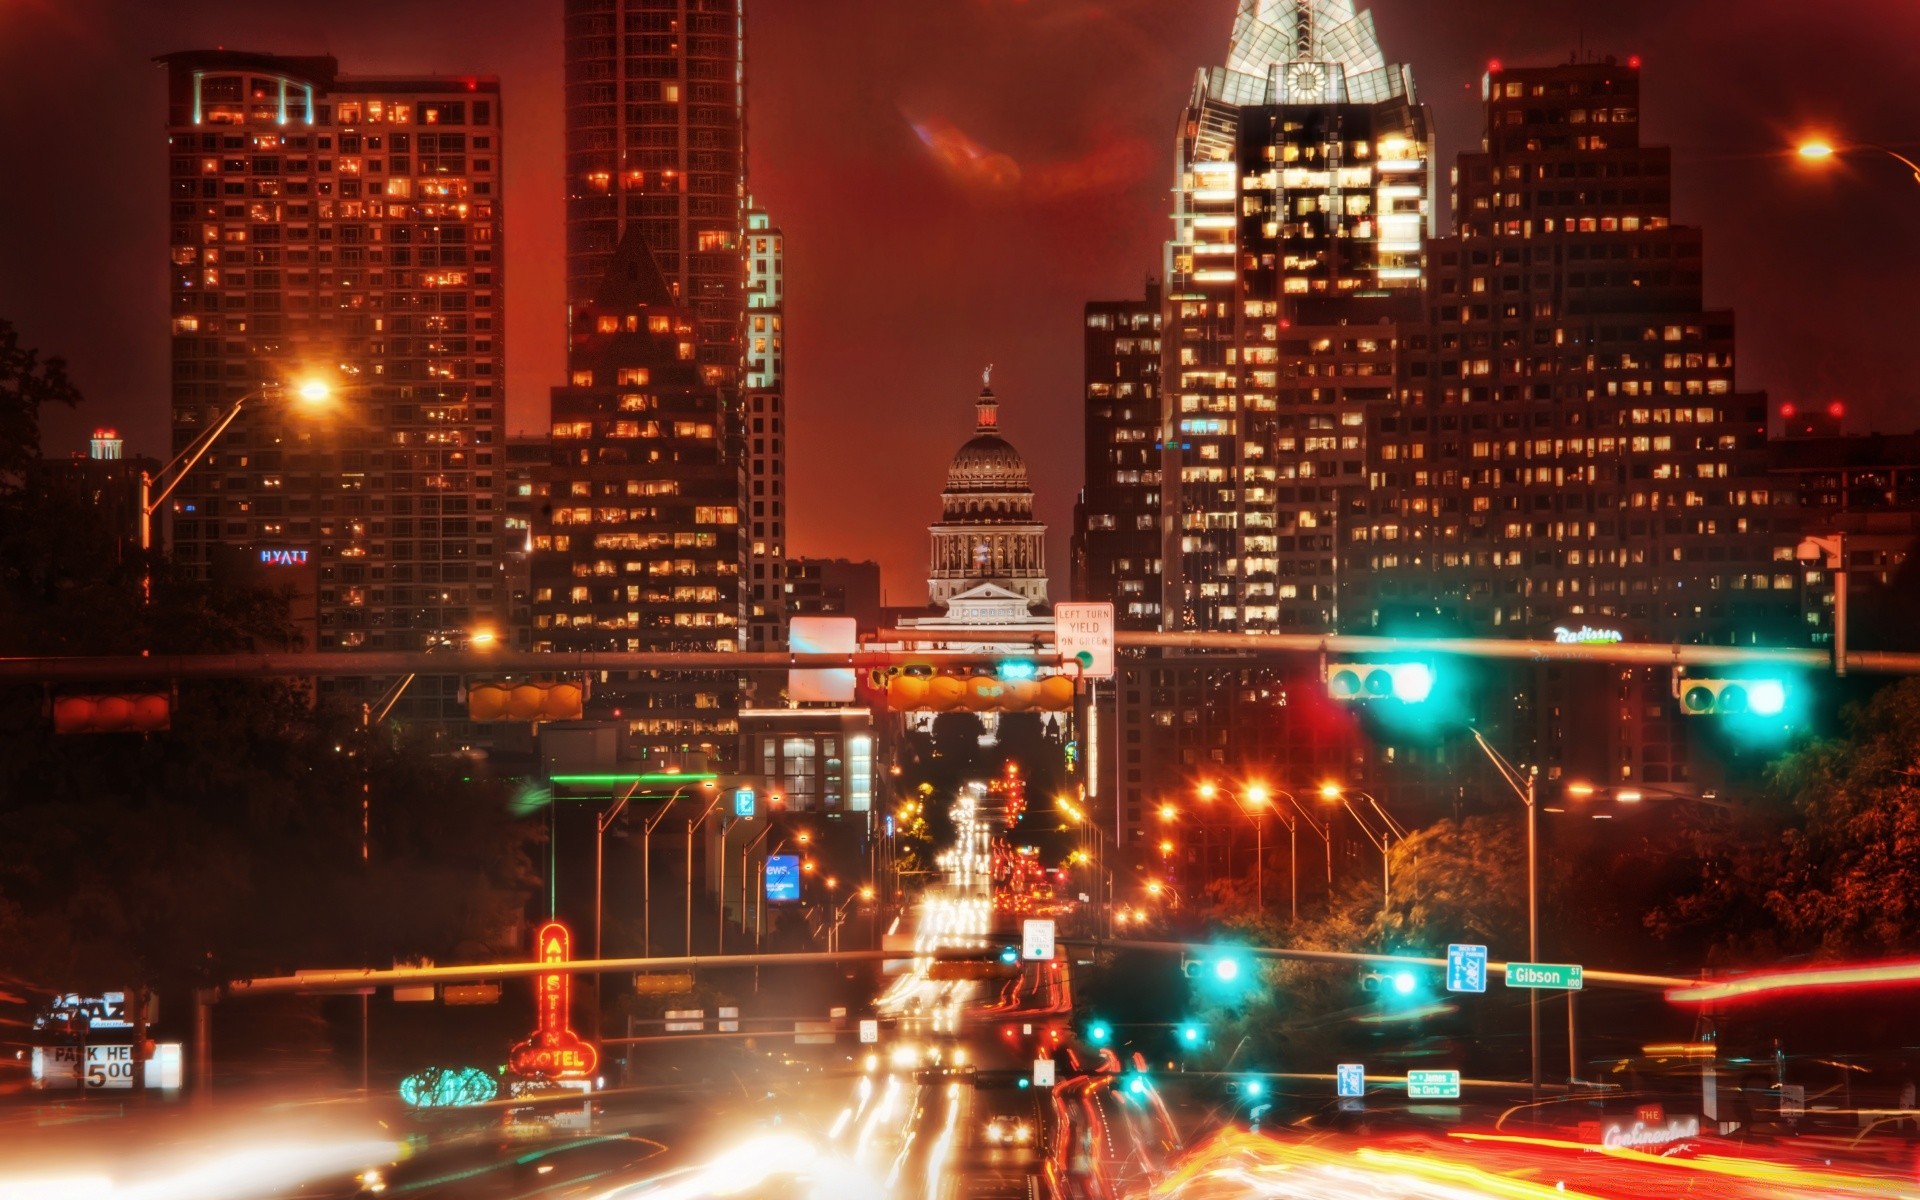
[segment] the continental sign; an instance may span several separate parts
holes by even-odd
[[[1074,705],[1075,684],[1071,676],[1008,677],[1004,674],[961,675],[900,673],[885,678],[885,705],[893,711],[976,712],[1069,711]]]
[[[597,1049],[570,1029],[571,976],[563,971],[535,976],[537,1029],[529,1039],[512,1047],[507,1062],[516,1075],[556,1079],[577,1079],[591,1077],[597,1064]],[[538,961],[551,964],[564,963],[570,959],[570,931],[560,922],[548,922],[539,929],[536,941]]]

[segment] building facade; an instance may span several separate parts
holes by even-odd
[[[746,605],[743,572],[747,555],[740,514],[745,487],[743,437],[725,385],[710,382],[698,359],[696,317],[674,294],[639,231],[628,234],[592,301],[574,306],[566,385],[553,389],[548,502],[535,518],[531,577],[535,650],[590,650],[728,652],[743,648]],[[588,715],[623,720],[634,757],[700,754],[724,761],[735,750],[739,681],[733,673],[661,670],[596,681]]]
[[[749,498],[749,648],[778,649],[785,645],[785,588],[786,516],[785,509],[786,447],[784,314],[785,300],[784,236],[763,210],[749,211],[747,228],[748,304],[744,345],[746,356],[745,419],[747,423]]]
[[[694,311],[700,363],[716,383],[739,383],[747,279],[742,255],[746,213],[744,0],[565,0],[565,33],[568,298],[573,305],[590,301],[627,232],[636,229],[653,253],[673,297]]]
[[[499,627],[508,605],[499,563],[503,548],[504,349],[501,103],[497,80],[481,76],[342,76],[334,60],[210,50],[167,54],[170,278],[173,447],[177,451],[262,387],[319,374],[335,385],[328,411],[313,414],[271,395],[252,399],[165,506],[174,559],[204,575],[221,551],[309,560],[317,573],[315,643],[320,650],[420,650],[447,631]],[[448,717],[458,711],[455,681],[419,679],[400,711]]]
[[[1142,299],[1092,302],[1086,306],[1083,335],[1085,351],[1084,484],[1076,505],[1072,548],[1074,597],[1113,602],[1119,628],[1157,630],[1160,619],[1160,539],[1161,419],[1159,390],[1163,301],[1159,282],[1150,279]]]
[[[1317,468],[1303,487],[1289,483],[1306,426],[1349,416],[1327,396],[1312,396],[1310,413],[1283,412],[1281,396],[1291,371],[1279,344],[1283,331],[1299,325],[1374,320],[1372,303],[1419,292],[1431,220],[1432,134],[1428,111],[1416,101],[1408,68],[1386,63],[1368,16],[1344,0],[1303,0],[1290,4],[1242,3],[1233,29],[1226,66],[1200,70],[1177,134],[1174,230],[1166,248],[1162,384],[1162,624],[1171,629],[1278,631],[1284,617],[1332,613],[1331,586],[1309,582],[1306,605],[1281,605],[1283,543],[1308,542],[1310,555],[1330,558],[1329,531],[1342,504],[1328,494],[1336,484],[1359,487],[1360,429],[1329,430],[1336,453],[1331,480]]]
[[[1048,605],[1045,530],[1034,514],[1034,497],[1023,457],[999,433],[998,401],[985,378],[976,402],[977,433],[955,453],[942,494],[942,519],[928,527],[932,544],[928,598],[935,607],[945,607],[955,598],[987,584],[1019,597],[1029,608]]]

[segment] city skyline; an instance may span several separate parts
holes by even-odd
[[[1221,61],[1235,6],[1113,2],[1060,8],[992,2],[908,12],[853,1],[826,6],[754,5],[748,55],[749,96],[810,94],[814,105],[762,105],[752,140],[755,199],[775,212],[790,241],[792,554],[880,559],[890,599],[912,597],[935,504],[931,482],[969,419],[960,390],[982,362],[997,361],[1009,435],[1029,452],[1053,561],[1062,562],[1079,471],[1077,442],[1081,305],[1098,296],[1131,294],[1156,266],[1165,232],[1166,141],[1195,67]],[[1563,61],[1582,41],[1591,53],[1644,56],[1652,137],[1675,145],[1675,211],[1709,238],[1708,301],[1735,309],[1745,332],[1738,387],[1770,390],[1775,401],[1848,399],[1859,427],[1902,432],[1915,424],[1899,388],[1896,284],[1867,276],[1876,255],[1901,255],[1920,242],[1892,164],[1858,160],[1818,177],[1778,154],[1799,129],[1899,144],[1908,98],[1876,95],[1870,81],[1902,39],[1888,31],[1916,17],[1879,5],[1880,24],[1833,22],[1790,42],[1777,36],[1799,9],[1775,2],[1744,6],[1738,27],[1700,10],[1661,14],[1657,6],[1499,5],[1449,24],[1405,1],[1368,6],[1388,60],[1409,62],[1436,117],[1441,162],[1472,146],[1478,75],[1493,56],[1529,66]],[[29,339],[71,359],[90,404],[50,422],[50,447],[79,446],[93,424],[117,425],[138,453],[162,444],[166,341],[164,295],[151,283],[165,237],[139,203],[166,167],[150,149],[162,119],[161,74],[148,59],[197,44],[337,55],[357,71],[469,69],[502,76],[508,150],[508,428],[540,429],[546,391],[562,371],[558,7],[480,6],[470,29],[436,29],[430,21],[384,43],[357,40],[347,18],[322,35],[318,9],[293,4],[267,15],[215,3],[170,23],[105,3],[17,11],[5,20],[40,35],[41,60],[152,71],[151,102],[92,112],[83,97],[65,117],[7,133],[11,154],[86,181],[106,169],[128,197],[103,196],[93,214],[106,232],[83,251],[44,251],[9,232],[1,281]],[[39,229],[54,215],[40,197],[15,197],[6,229]],[[99,122],[99,166],[76,156],[69,121]],[[109,300],[81,311],[72,289],[105,279]],[[833,469],[836,449],[851,443],[867,451],[857,473]],[[1835,269],[1812,281],[1792,274],[1807,255],[1824,255]],[[1036,280],[1018,267],[1050,251],[1063,269]],[[828,54],[850,54],[858,71],[819,71]],[[1811,307],[1830,315],[1810,330],[1795,315]],[[1051,105],[1045,126],[1020,120],[1036,105]],[[33,86],[38,68],[24,63],[13,87]],[[1539,13],[1522,34],[1505,18]]]

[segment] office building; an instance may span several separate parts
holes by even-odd
[[[784,237],[764,211],[749,211],[747,232],[748,306],[745,342],[746,364],[745,413],[748,461],[749,599],[748,646],[754,649],[780,649],[786,645],[783,576],[786,564],[785,466],[786,462],[784,312],[785,308]]]
[[[531,576],[535,650],[726,652],[742,649],[746,606],[742,574],[747,555],[739,516],[746,477],[739,419],[698,361],[695,313],[676,299],[639,230],[630,230],[591,301],[573,306],[567,384],[553,389],[548,501],[535,517]],[[656,670],[596,681],[588,715],[623,721],[630,755],[640,757],[698,754],[725,759],[735,751],[739,681],[734,673]]]
[[[1084,313],[1085,383],[1084,444],[1085,482],[1076,505],[1072,547],[1073,597],[1113,603],[1120,628],[1158,629],[1160,613],[1160,482],[1161,478],[1160,395],[1162,296],[1158,280],[1149,280],[1143,299],[1089,302]]]
[[[700,364],[711,382],[739,384],[747,278],[741,259],[745,225],[744,0],[565,0],[567,271],[569,303],[591,302],[610,262],[630,230],[638,230],[657,261],[673,298],[694,311]]]
[[[878,629],[881,618],[882,585],[879,563],[869,560],[799,558],[788,561],[785,567],[786,612],[789,616],[850,615],[862,630]]]
[[[508,599],[500,576],[504,357],[501,104],[497,80],[471,76],[343,76],[334,59],[206,50],[166,54],[171,327],[173,448],[188,445],[243,397],[254,396],[165,506],[174,559],[204,575],[222,548],[270,563],[309,562],[316,573],[316,646],[322,650],[419,650],[447,631],[499,627]],[[443,716],[458,713],[457,681],[421,678],[398,711]],[[258,391],[312,373],[331,378],[336,392],[323,413]],[[346,680],[347,692],[373,686]]]
[[[1289,5],[1244,3],[1236,19],[1225,66],[1200,70],[1177,134],[1174,231],[1166,249],[1167,304],[1163,336],[1162,625],[1169,629],[1265,631],[1281,629],[1284,611],[1324,626],[1332,617],[1331,581],[1319,575],[1340,504],[1334,490],[1360,487],[1361,430],[1345,425],[1357,412],[1336,396],[1306,389],[1306,411],[1283,410],[1281,392],[1294,373],[1280,344],[1283,329],[1378,319],[1379,302],[1417,292],[1423,282],[1424,240],[1431,230],[1431,118],[1415,97],[1408,68],[1385,62],[1367,13],[1356,13],[1348,0],[1304,0]],[[1282,606],[1283,560],[1303,543],[1314,567],[1303,606]],[[1332,454],[1295,461],[1308,442],[1318,451],[1330,438]]]

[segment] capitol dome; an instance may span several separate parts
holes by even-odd
[[[1044,543],[1045,526],[1035,520],[1034,496],[1025,459],[999,434],[997,397],[984,385],[976,400],[978,416],[975,435],[960,447],[952,459],[943,493],[941,519],[930,527],[933,549],[930,576],[930,600],[937,606],[987,584],[1009,598],[1018,597],[1030,605],[1047,603]]]
[[[948,472],[947,492],[1000,492],[1030,490],[1027,469],[1023,458],[1013,446],[995,433],[980,432],[957,450]]]

